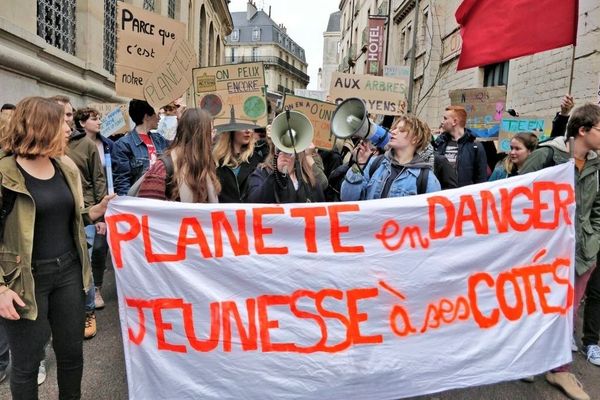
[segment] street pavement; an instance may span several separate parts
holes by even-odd
[[[117,299],[113,270],[109,269],[106,273],[103,294],[106,304],[105,309],[97,311],[98,335],[84,343],[84,356],[85,362],[82,386],[84,400],[124,400],[128,398],[127,382],[117,305]],[[485,386],[456,390],[413,398],[412,400],[562,400],[568,398],[558,390],[547,383],[541,374],[536,377],[534,383],[515,381]],[[593,400],[600,400],[600,368],[587,363],[581,354],[575,354],[574,359],[573,371],[583,384],[587,392]],[[59,398],[56,382],[56,364],[53,351],[49,348],[47,362],[48,376],[46,382],[40,386],[39,395],[40,400],[53,400]],[[0,384],[0,399],[10,399],[8,379]],[[580,319],[577,332],[581,332]],[[433,381],[431,386],[435,386]]]

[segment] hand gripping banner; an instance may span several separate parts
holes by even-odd
[[[572,162],[523,176],[420,196],[359,202],[292,204],[184,204],[124,197],[111,202],[106,219],[116,275],[130,399],[394,399],[514,379],[543,372],[571,361],[570,347],[575,243],[575,204]]]

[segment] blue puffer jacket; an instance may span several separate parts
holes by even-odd
[[[341,201],[350,201],[377,199],[381,198],[386,182],[391,173],[392,163],[398,165],[393,157],[392,150],[388,150],[385,155],[380,165],[373,173],[372,178],[370,175],[370,167],[377,157],[371,157],[368,163],[363,170],[364,175],[358,172],[353,169],[349,169],[343,182],[341,188]],[[430,145],[422,152],[417,154],[410,163],[406,164],[398,175],[391,184],[387,198],[409,196],[417,194],[417,180],[422,168],[430,169],[427,181],[426,193],[429,193],[441,190],[441,186],[433,171],[433,166],[434,160],[433,149]]]
[[[111,154],[113,174],[114,186],[115,193],[119,195],[127,195],[128,191],[135,181],[144,174],[150,165],[149,154],[146,146],[135,129],[114,143]],[[168,146],[168,142],[160,134],[151,132],[150,131],[149,136],[153,142],[156,150],[157,156],[160,156]]]

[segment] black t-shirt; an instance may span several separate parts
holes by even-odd
[[[394,164],[391,164],[391,172],[386,181],[383,190],[381,194],[381,198],[387,198],[388,195],[392,184],[395,179],[404,171],[406,167]]]
[[[25,180],[26,187],[33,198],[35,206],[35,221],[32,257],[32,261],[56,258],[70,251],[75,251],[73,228],[74,210],[75,204],[73,196],[64,177],[57,165],[53,163],[55,172],[52,178],[45,180],[36,178],[28,174],[21,166],[17,164]]]

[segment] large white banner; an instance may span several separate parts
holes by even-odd
[[[570,347],[574,266],[574,164],[568,163],[528,175],[425,195],[363,202],[272,205],[193,205],[124,197],[112,201],[106,218],[116,275],[130,399],[393,399],[497,382],[537,374],[571,361]]]

